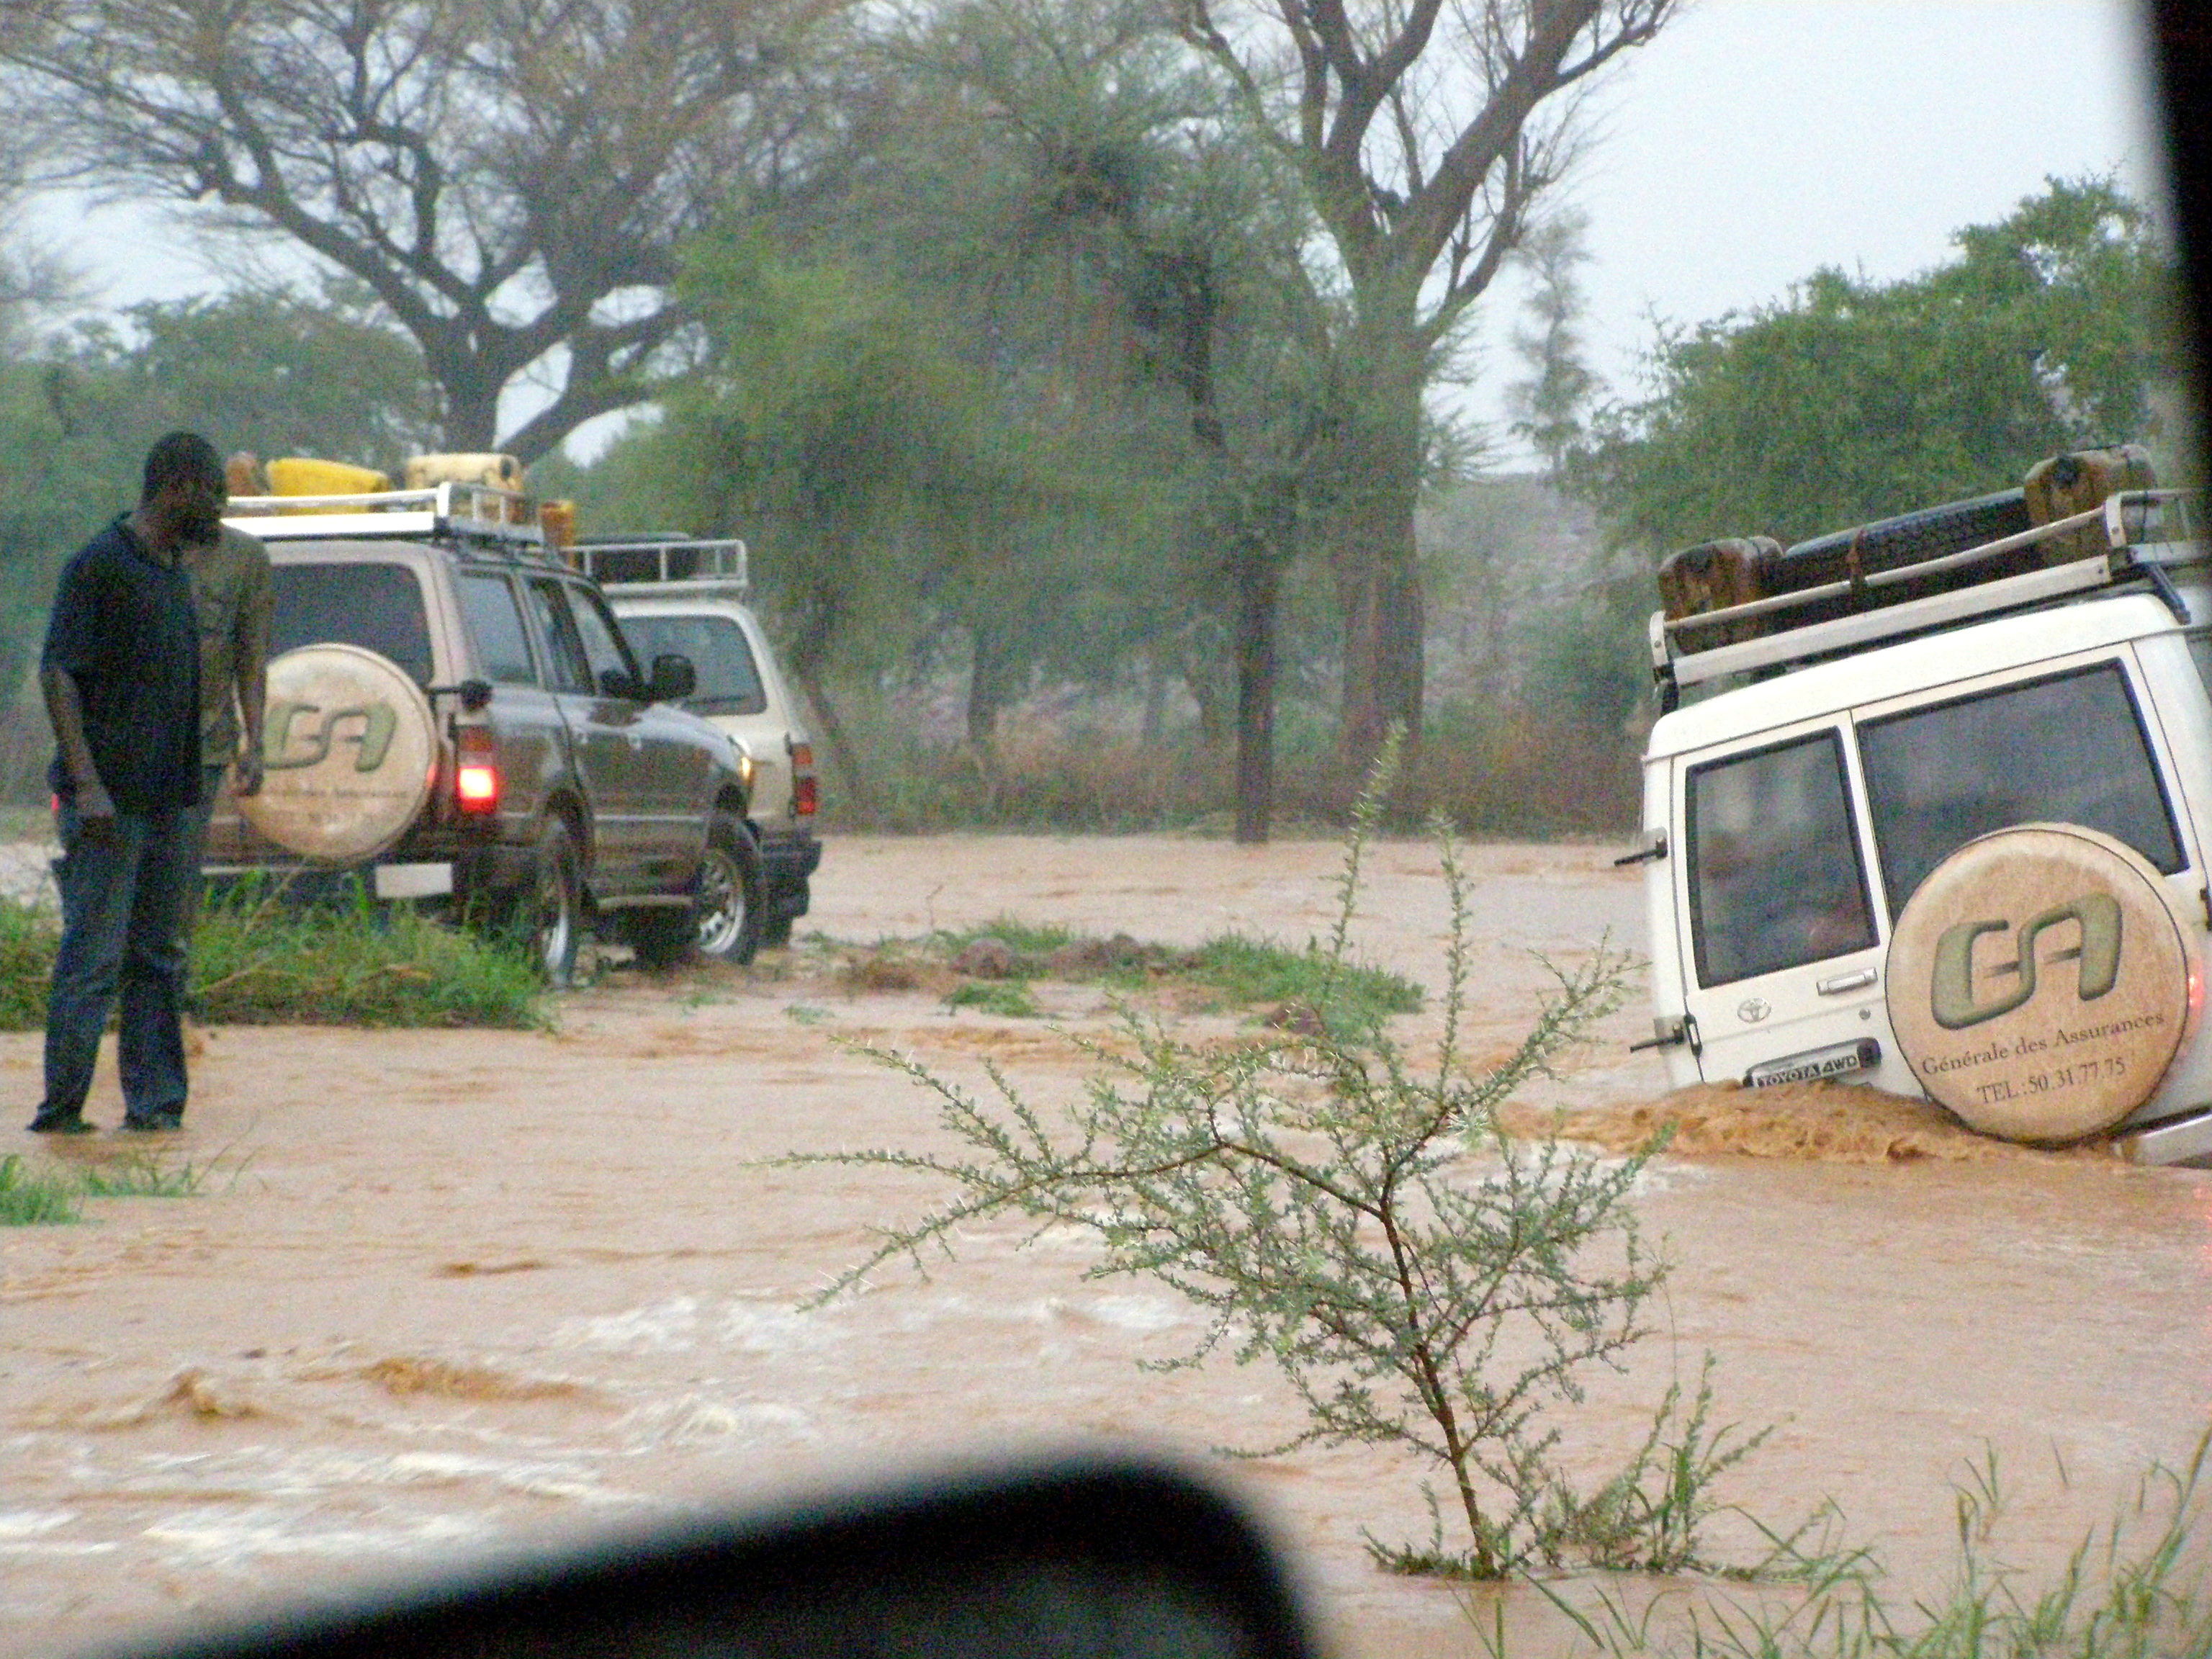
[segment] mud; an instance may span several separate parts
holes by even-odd
[[[987,1060],[1046,1104],[1073,1096],[1092,1061],[1045,1023],[951,1012],[928,986],[861,989],[784,957],[757,970],[645,980],[623,971],[563,1000],[556,1034],[217,1029],[201,1033],[189,1127],[168,1156],[214,1172],[197,1198],[94,1200],[86,1225],[0,1232],[0,1655],[62,1654],[533,1543],[964,1456],[1104,1438],[1206,1460],[1208,1446],[1281,1440],[1297,1413],[1272,1375],[1223,1363],[1163,1376],[1130,1363],[1180,1353],[1199,1329],[1189,1308],[1149,1281],[1084,1279],[1085,1242],[995,1224],[967,1230],[957,1263],[882,1275],[866,1293],[808,1313],[799,1304],[866,1248],[867,1229],[928,1196],[894,1171],[757,1167],[781,1152],[939,1144],[927,1098],[848,1044],[857,1037],[980,1084]],[[1995,1457],[2022,1560],[2052,1569],[2153,1459],[2185,1459],[2212,1407],[2212,1176],[1995,1146],[1919,1106],[1835,1089],[1666,1091],[1657,1062],[1624,1052],[1649,1019],[1632,1004],[1576,1066],[1516,1110],[1618,1151],[1671,1122],[1674,1139],[1641,1178],[1641,1212],[1677,1265],[1656,1336],[1569,1419],[1567,1462],[1594,1476],[1633,1449],[1644,1407],[1711,1352],[1723,1419],[1777,1428],[1723,1494],[1778,1525],[1828,1498],[1910,1588],[1940,1576],[1954,1522],[1950,1483]],[[860,944],[1006,915],[1180,946],[1231,927],[1299,944],[1328,930],[1336,851],[1327,845],[945,837],[833,842],[808,926]],[[1388,1453],[1353,1447],[1211,1468],[1277,1529],[1346,1656],[1480,1653],[1462,1594],[1376,1572],[1359,1536],[1425,1537],[1418,1472]],[[1552,957],[1640,943],[1638,885],[1598,848],[1477,848],[1474,1053],[1502,1052],[1524,1024]],[[1441,981],[1449,913],[1428,848],[1377,848],[1358,950],[1433,987]],[[1097,987],[1039,983],[1037,1000],[1074,1032],[1106,1031]],[[39,1039],[0,1037],[0,1077],[21,1121],[36,1094]],[[1505,1592],[1516,1653],[1561,1651],[1540,1596]],[[102,1161],[143,1152],[111,1133],[49,1151],[9,1124],[0,1151]],[[1249,1041],[1255,1018],[1170,1014],[1196,1041]],[[1741,1554],[1756,1540],[1723,1521],[1715,1544]],[[119,1115],[106,1082],[90,1115]]]

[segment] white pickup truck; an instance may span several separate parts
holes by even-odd
[[[1644,848],[1623,860],[1646,865],[1656,1030],[1674,1085],[1838,1079],[1935,1099],[1978,1130],[2047,1145],[2110,1132],[2130,1156],[2155,1163],[2212,1160],[2212,1031],[2203,1014],[2212,902],[2212,574],[2194,500],[2172,490],[2118,489],[2080,512],[1868,573],[1877,525],[1838,542],[1841,577],[1787,592],[1716,580],[1683,603],[1680,575],[1650,631],[1661,708],[1644,757]],[[1772,569],[1771,542],[1747,556]],[[1713,544],[1735,559],[1749,543]]]

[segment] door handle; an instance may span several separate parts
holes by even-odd
[[[1822,995],[1837,995],[1873,985],[1878,979],[1878,970],[1872,966],[1861,969],[1821,980],[1816,982],[1816,991]]]

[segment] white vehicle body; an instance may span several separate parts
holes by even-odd
[[[2113,551],[2100,556],[1791,628],[1774,601],[1709,614],[1740,619],[1759,612],[1786,624],[1765,635],[1696,652],[1680,639],[1713,623],[1652,621],[1662,705],[1683,686],[1764,675],[1662,714],[1643,760],[1645,862],[1656,1026],[1673,1083],[1759,1083],[1832,1075],[1911,1097],[1927,1094],[1900,1051],[1884,999],[1891,933],[1906,900],[1941,860],[1978,836],[2035,822],[2080,823],[2128,843],[2159,872],[2168,911],[2192,935],[2197,963],[2212,942],[2212,571],[2203,543],[2184,538],[2184,503],[2171,495],[2116,499],[2098,516],[2109,526]],[[2200,966],[2189,988],[2190,1023],[2179,1049],[2154,1090],[2117,1131],[2130,1153],[2148,1162],[2212,1158],[2212,1023],[2203,1019]]]
[[[761,853],[764,888],[764,939],[779,944],[810,905],[810,878],[822,855],[813,827],[817,799],[811,741],[763,626],[744,600],[749,586],[746,550],[742,541],[706,541],[670,537],[581,544],[571,550],[586,573],[596,578],[642,657],[678,653],[692,662],[698,683],[684,707],[732,738],[750,763],[750,821]]]

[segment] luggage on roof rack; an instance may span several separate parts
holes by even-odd
[[[237,528],[264,540],[428,539],[543,555],[547,548],[534,501],[517,492],[477,483],[446,482],[422,489],[232,497],[224,517]]]
[[[1893,568],[1674,617],[1656,612],[1650,622],[1653,668],[1663,706],[1671,707],[1678,687],[1840,655],[1905,637],[2124,584],[2144,583],[2173,604],[2167,569],[2206,562],[2194,491],[2142,490],[2110,495],[2101,506],[1980,544]],[[2069,552],[2087,538],[2103,556],[2082,557]]]

